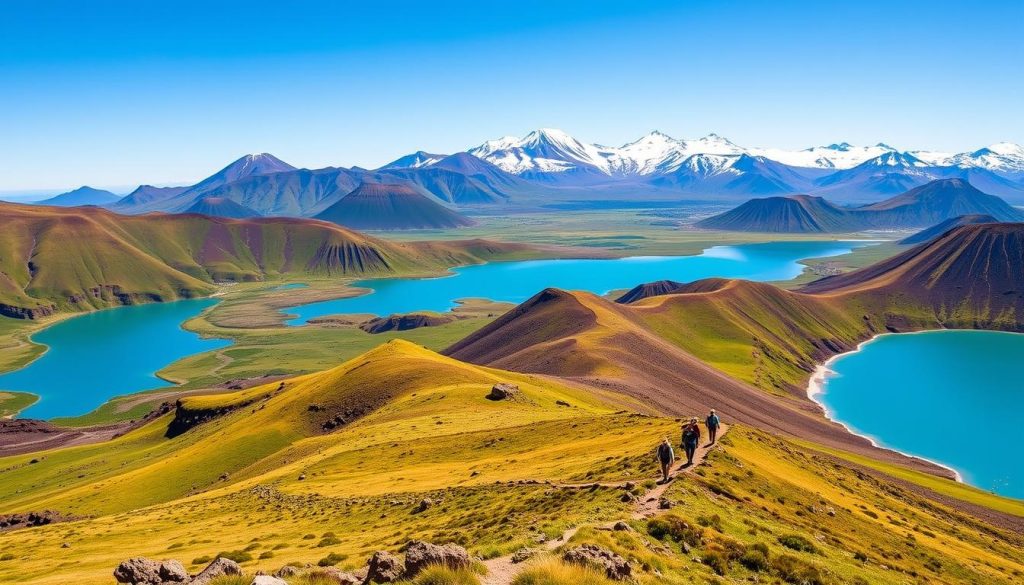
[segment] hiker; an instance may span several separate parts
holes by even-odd
[[[710,445],[715,444],[717,432],[720,425],[720,420],[716,413],[715,409],[711,409],[710,413],[705,422],[709,433]]]
[[[682,446],[685,452],[687,459],[687,466],[693,465],[693,459],[700,440],[700,431],[697,418],[693,417],[688,424],[683,427],[682,434]]]
[[[670,481],[669,472],[671,467],[675,460],[674,451],[668,438],[666,437],[657,449],[657,456],[660,464],[663,477],[661,482],[663,483]]]

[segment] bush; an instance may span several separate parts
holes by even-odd
[[[321,567],[326,567],[333,566],[343,561],[347,558],[347,555],[336,553],[331,553],[318,561],[317,565]]]
[[[818,550],[816,546],[803,536],[790,534],[781,536],[778,539],[779,543],[785,547],[796,551],[817,554]]]
[[[197,557],[192,560],[192,565],[199,565],[208,563],[214,560],[209,556],[205,555],[203,556]]]
[[[747,550],[739,560],[742,565],[751,571],[758,572],[766,571],[769,567],[769,563],[767,555],[759,550],[751,549]]]
[[[9,553],[5,553],[1,555],[0,556],[0,561],[7,561],[14,560],[15,556],[13,554]]]
[[[615,583],[592,569],[577,565],[571,565],[552,559],[528,567],[512,581],[512,585],[612,585]]]
[[[678,516],[668,514],[649,520],[647,524],[647,533],[658,540],[663,540],[668,536],[677,542],[684,543],[690,546],[699,546],[703,541],[701,531]]]
[[[723,552],[718,550],[708,550],[701,557],[701,561],[719,575],[724,576],[728,570],[729,564],[728,560]]]
[[[757,542],[747,546],[748,550],[753,550],[761,552],[765,557],[770,556],[769,549],[767,545],[761,542]]]
[[[259,555],[259,559],[263,560],[265,559],[269,559],[274,557],[274,553],[271,551],[265,551]]]
[[[788,583],[793,583],[801,585],[826,585],[826,581],[818,568],[796,557],[789,555],[781,555],[772,561],[771,566],[780,578]]]
[[[479,580],[475,574],[467,569],[454,570],[443,566],[431,566],[423,570],[413,581],[413,585],[479,585]]]
[[[322,548],[337,545],[341,543],[341,540],[335,537],[326,537],[326,536],[320,540],[316,546],[319,548]]]
[[[208,585],[248,585],[252,582],[252,577],[247,577],[240,575],[226,575],[217,577],[208,582]]]
[[[218,553],[215,557],[221,557],[241,564],[242,563],[253,560],[253,556],[248,552],[240,550],[235,550],[233,551],[223,551]]]

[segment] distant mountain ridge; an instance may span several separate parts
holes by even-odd
[[[697,227],[720,230],[775,233],[829,233],[857,231],[868,229],[899,229],[928,227],[949,219],[966,215],[985,215],[997,221],[1024,221],[1024,212],[1016,209],[998,197],[984,193],[962,179],[940,179],[915,188],[879,203],[853,208],[841,207],[820,197],[802,195],[753,199],[729,211],[698,222]]]
[[[418,151],[396,159],[374,170],[348,166],[301,170],[267,153],[245,155],[208,177],[188,187],[141,187],[117,202],[103,203],[119,213],[182,212],[191,209],[203,196],[225,198],[265,216],[311,217],[331,206],[362,183],[408,184],[452,206],[507,206],[535,208],[559,201],[596,201],[603,200],[670,201],[685,198],[738,201],[754,196],[772,196],[805,193],[844,203],[871,203],[939,179],[963,178],[986,192],[1024,204],[1024,147],[1006,142],[963,153],[953,154],[924,151],[902,151],[883,143],[861,147],[842,142],[800,150],[743,147],[715,133],[696,139],[676,139],[657,131],[618,147],[587,143],[557,129],[540,129],[521,137],[504,137],[449,155]]]
[[[35,203],[41,205],[61,206],[63,207],[89,205],[103,206],[112,204],[121,199],[121,197],[109,191],[97,189],[87,186],[83,186],[74,190],[54,196],[44,200]]]
[[[399,184],[363,183],[350,193],[314,217],[354,229],[384,230],[401,229],[440,229],[467,226],[473,224],[471,220],[449,209],[410,186]]]

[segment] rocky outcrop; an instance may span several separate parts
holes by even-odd
[[[366,579],[366,583],[391,583],[399,580],[403,577],[404,569],[401,560],[397,557],[385,551],[376,551],[369,560]]]
[[[0,515],[0,532],[13,529],[44,526],[53,523],[63,521],[69,519],[54,511],[42,511],[40,512],[31,512]]]
[[[181,400],[177,401],[175,407],[175,416],[169,424],[165,436],[169,438],[174,438],[201,424],[226,415],[238,409],[247,407],[257,400],[253,399],[222,407],[203,409],[188,408]]]
[[[454,544],[436,545],[421,541],[412,541],[406,546],[405,555],[405,578],[413,578],[428,566],[436,565],[454,569],[461,569],[469,567],[471,560],[467,551],[462,547]]]
[[[33,320],[52,315],[57,311],[56,305],[42,305],[34,307],[24,307],[0,303],[0,316],[18,319],[26,319]]]
[[[360,329],[369,333],[376,334],[391,331],[402,331],[419,328],[443,325],[457,320],[454,315],[439,315],[416,313],[401,315],[397,314],[386,317],[375,318],[361,324]]]
[[[519,396],[520,392],[519,388],[517,385],[509,383],[498,383],[493,386],[490,392],[486,397],[488,399],[494,401],[506,400],[513,399]]]
[[[179,583],[189,583],[190,577],[181,562],[175,560],[156,561],[140,557],[125,560],[119,565],[112,574],[117,582],[133,585],[165,585]]]
[[[212,562],[191,581],[189,585],[206,585],[215,578],[230,575],[242,575],[241,567],[234,561],[221,557],[219,557]]]
[[[630,563],[616,553],[595,545],[587,544],[566,550],[563,556],[563,560],[568,563],[591,567],[603,571],[608,578],[615,580],[626,580],[631,578],[632,572],[632,567]]]

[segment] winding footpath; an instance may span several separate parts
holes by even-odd
[[[670,471],[670,482],[660,483],[637,497],[634,504],[631,519],[636,520],[650,518],[660,511],[660,502],[665,491],[682,475],[689,474],[704,462],[708,453],[718,447],[718,443],[712,445],[705,443],[698,447],[693,464],[688,467],[684,461],[677,460]],[[514,563],[512,554],[484,561],[488,573],[481,580],[482,585],[510,585],[515,578],[529,563],[525,562]],[[577,526],[568,529],[556,538],[540,543],[538,547],[531,549],[535,553],[550,552],[569,541],[581,527]],[[615,483],[555,484],[551,487],[558,489],[584,489],[596,486],[615,488],[623,488],[635,482],[624,481]],[[723,424],[717,433],[719,441],[727,432],[729,427]],[[598,529],[611,530],[615,522],[598,526]]]

